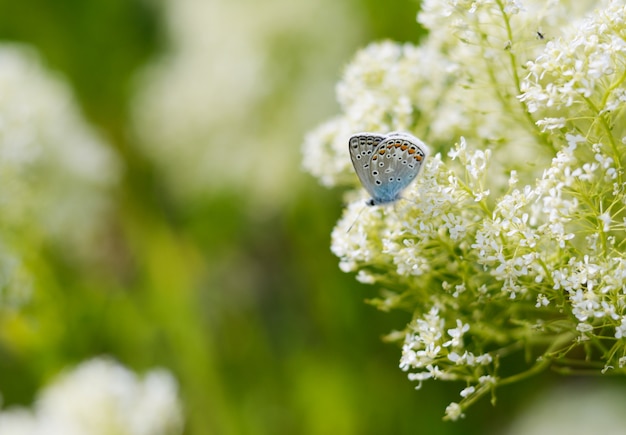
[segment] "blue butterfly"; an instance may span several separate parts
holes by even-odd
[[[349,151],[355,171],[360,181],[371,197],[365,204],[372,206],[394,202],[400,199],[402,191],[413,181],[418,174],[424,162],[428,152],[427,146],[420,140],[408,133],[392,132],[384,135],[376,133],[363,132],[352,135],[349,140]]]

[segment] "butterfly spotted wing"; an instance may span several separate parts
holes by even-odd
[[[349,140],[349,149],[354,168],[362,184],[371,196],[368,205],[377,205],[393,202],[399,199],[402,191],[413,181],[419,172],[427,154],[427,147],[422,141],[407,133],[393,132],[386,135],[365,132],[352,135]]]

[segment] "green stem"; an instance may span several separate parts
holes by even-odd
[[[554,361],[550,355],[558,350],[566,343],[571,342],[575,335],[571,333],[565,333],[558,337],[550,347],[544,354],[531,368],[523,372],[499,380],[498,383],[499,386],[515,383],[544,371]]]
[[[617,183],[622,184],[623,183],[622,178],[622,164],[618,146],[612,133],[611,127],[607,119],[606,113],[602,114],[601,115],[600,111],[592,101],[588,98],[583,96],[584,101],[585,101],[594,114],[595,117],[599,120],[601,125],[607,136],[611,147],[614,154],[614,159],[617,169],[618,178]]]
[[[521,109],[523,115],[530,128],[530,132],[542,143],[547,144],[555,153],[558,149],[550,139],[548,135],[540,131],[535,122],[525,103],[518,99],[519,106]],[[521,95],[521,79],[518,73],[519,67],[516,57],[513,50],[507,50],[512,75],[516,92],[516,95]],[[514,39],[513,32],[509,18],[505,11],[504,5],[501,0],[495,0],[498,7],[503,18],[508,40],[512,43]]]

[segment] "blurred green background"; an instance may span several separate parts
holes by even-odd
[[[378,290],[358,284],[351,275],[341,273],[329,249],[330,233],[342,210],[341,192],[325,190],[300,169],[300,145],[306,131],[337,113],[333,85],[356,50],[377,39],[418,42],[421,31],[414,20],[419,6],[415,1],[352,0],[342,3],[341,16],[334,16],[332,28],[324,29],[324,20],[313,18],[307,23],[328,37],[316,40],[320,32],[284,33],[274,37],[265,55],[272,67],[265,74],[282,74],[235,117],[223,120],[225,132],[232,132],[233,158],[255,161],[265,148],[237,153],[239,131],[252,130],[262,144],[271,142],[283,160],[274,174],[272,160],[258,160],[265,172],[278,178],[268,181],[271,194],[254,188],[256,178],[216,178],[210,188],[187,196],[185,185],[176,185],[176,174],[186,171],[151,158],[134,126],[135,100],[146,67],[175,46],[168,32],[167,2],[140,0],[30,0],[23,2],[0,0],[0,40],[32,43],[50,69],[62,74],[72,85],[85,116],[121,154],[125,174],[115,194],[115,210],[107,219],[106,235],[95,249],[103,253],[96,262],[77,265],[48,245],[32,256],[37,285],[32,301],[18,312],[1,314],[0,383],[4,407],[16,404],[30,405],[38,390],[62,369],[96,355],[109,354],[138,372],[158,365],[170,369],[178,379],[186,414],[186,434],[467,434],[496,433],[544,378],[500,392],[496,409],[486,402],[475,406],[463,421],[447,424],[441,421],[446,404],[457,400],[462,385],[425,384],[419,392],[398,368],[400,349],[382,342],[381,337],[409,321],[410,313],[382,313],[363,302]],[[252,17],[265,7],[265,3],[243,2],[240,10]],[[317,89],[304,101],[294,89]],[[314,72],[308,57],[315,55]],[[241,39],[255,38],[254,30]]]

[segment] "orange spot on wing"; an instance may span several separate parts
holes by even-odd
[[[415,155],[414,158],[415,160],[420,161],[422,160],[422,156],[420,155]]]
[[[410,148],[408,152],[410,154],[414,154],[416,151],[416,149],[414,148]]]
[[[408,146],[403,144],[402,146],[401,144],[401,149],[402,151],[406,151],[408,147]]]
[[[380,155],[384,155],[386,151],[385,149],[381,149],[379,152]]]

